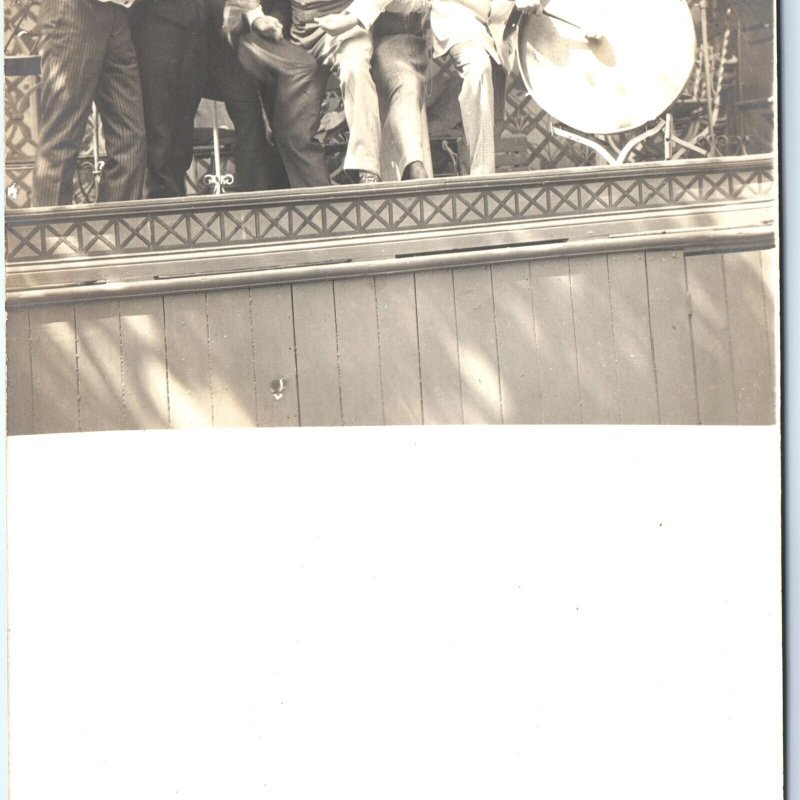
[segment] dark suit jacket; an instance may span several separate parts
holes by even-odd
[[[135,15],[148,15],[168,22],[181,27],[195,30],[205,26],[208,14],[207,0],[137,0],[133,7]]]

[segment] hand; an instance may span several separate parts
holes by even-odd
[[[325,15],[316,19],[316,21],[324,31],[331,35],[335,36],[340,35],[350,30],[359,23],[358,18],[351,14],[346,12],[338,12]]]
[[[536,15],[541,15],[543,12],[541,0],[515,0],[515,5],[518,9],[527,11]]]
[[[276,42],[283,40],[283,28],[282,23],[276,18],[268,15],[264,15],[254,20],[251,26],[253,30],[266,40]]]
[[[244,29],[244,18],[242,13],[239,9],[226,4],[223,11],[223,19],[222,30],[231,45],[235,47],[235,41]]]

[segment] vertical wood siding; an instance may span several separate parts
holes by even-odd
[[[8,318],[8,429],[11,434],[168,427],[503,423],[600,423],[761,424],[775,422],[774,376],[777,362],[775,320],[777,265],[774,251],[688,256],[678,252],[629,253],[565,258],[281,286],[11,309]]]
[[[652,343],[654,355],[659,404],[659,422],[673,424],[690,424],[699,422],[694,359],[691,339],[690,320],[684,258],[680,253],[659,252],[646,254],[646,262]]]
[[[165,317],[165,299],[160,297],[145,297],[120,300],[121,344],[126,428],[141,429],[156,429],[169,427],[170,422]]]
[[[531,289],[533,301],[536,340],[541,381],[542,423],[552,424],[581,422],[581,398],[569,263],[568,259],[560,258],[541,262],[534,262],[531,266]]]
[[[30,329],[30,359],[32,379],[33,417],[33,433],[74,432],[80,430],[80,375],[76,336],[75,308],[71,305],[32,308],[29,313]],[[9,406],[16,402],[16,398],[8,396],[7,401]]]
[[[419,343],[416,304],[416,287],[413,273],[375,277],[375,286],[380,356],[383,415],[385,424],[422,424],[422,403],[420,382]]]
[[[541,387],[531,285],[530,263],[523,261],[492,268],[492,276],[499,371],[500,391],[502,402],[503,422],[507,424],[523,424],[540,423],[542,419]]]
[[[250,290],[250,301],[252,318],[252,345],[258,426],[297,426],[299,422],[299,402],[292,291],[290,286],[257,287]]]
[[[649,296],[644,253],[621,253],[608,255],[610,302],[612,318],[618,393],[619,421],[635,424],[656,424],[659,420],[655,363],[652,342]]]
[[[760,252],[724,254],[724,272],[730,325],[733,368],[735,379],[738,421],[745,424],[759,424],[771,421],[772,393],[772,352],[767,318],[768,292],[762,279],[762,265]]]
[[[501,423],[502,419],[498,354],[491,266],[459,269],[454,272],[455,297],[462,393],[463,423]]]
[[[738,421],[728,308],[725,286],[723,259],[722,255],[707,255],[686,258],[687,280],[691,309],[691,325],[700,421],[709,424],[734,424]]]
[[[453,270],[434,271],[415,275],[419,342],[421,391],[424,424],[463,424],[463,408]]]

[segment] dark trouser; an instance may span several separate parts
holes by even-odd
[[[257,89],[254,96],[255,102],[223,98],[227,112],[233,122],[236,136],[234,144],[234,159],[236,167],[236,179],[235,188],[241,191],[252,191],[269,189],[290,188],[290,182],[278,148],[267,141],[262,109],[262,96],[265,109],[269,109],[273,99],[268,90],[260,95]]]
[[[272,109],[275,91],[275,79],[264,81],[260,84],[246,72],[239,62],[235,51],[222,32],[224,0],[209,0],[209,68],[208,83],[203,93],[204,97],[223,101],[235,128],[234,159],[236,166],[236,190],[247,191],[286,188],[290,185],[276,146],[268,143],[263,111],[269,113]]]
[[[315,60],[299,46],[288,41],[270,42],[256,34],[248,33],[239,38],[237,51],[240,63],[261,85],[275,83],[274,101],[271,109],[267,109],[271,120],[276,144],[281,155],[291,186],[296,188],[330,184],[330,178],[321,145],[313,139],[318,129],[327,79],[327,71],[319,69]]]
[[[72,181],[93,98],[103,123],[107,156],[98,191],[98,201],[138,199],[141,194],[145,156],[142,103],[135,53],[131,42],[127,10],[114,4],[103,4],[89,0],[44,0],[40,14],[42,77],[40,92],[40,132],[33,182],[33,205],[46,206],[72,203]]]
[[[141,79],[147,140],[147,169],[145,197],[154,198],[186,195],[185,174],[192,162],[194,120],[207,76],[207,41],[204,6],[194,0],[163,0],[150,4],[139,0],[134,7],[131,17],[133,39],[137,54]]]

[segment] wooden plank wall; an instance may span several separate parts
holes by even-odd
[[[761,424],[775,422],[775,304],[778,271],[774,251],[687,256],[675,251],[597,255],[250,289],[12,309],[8,316],[8,429],[11,434],[170,427],[507,423],[600,423]]]

